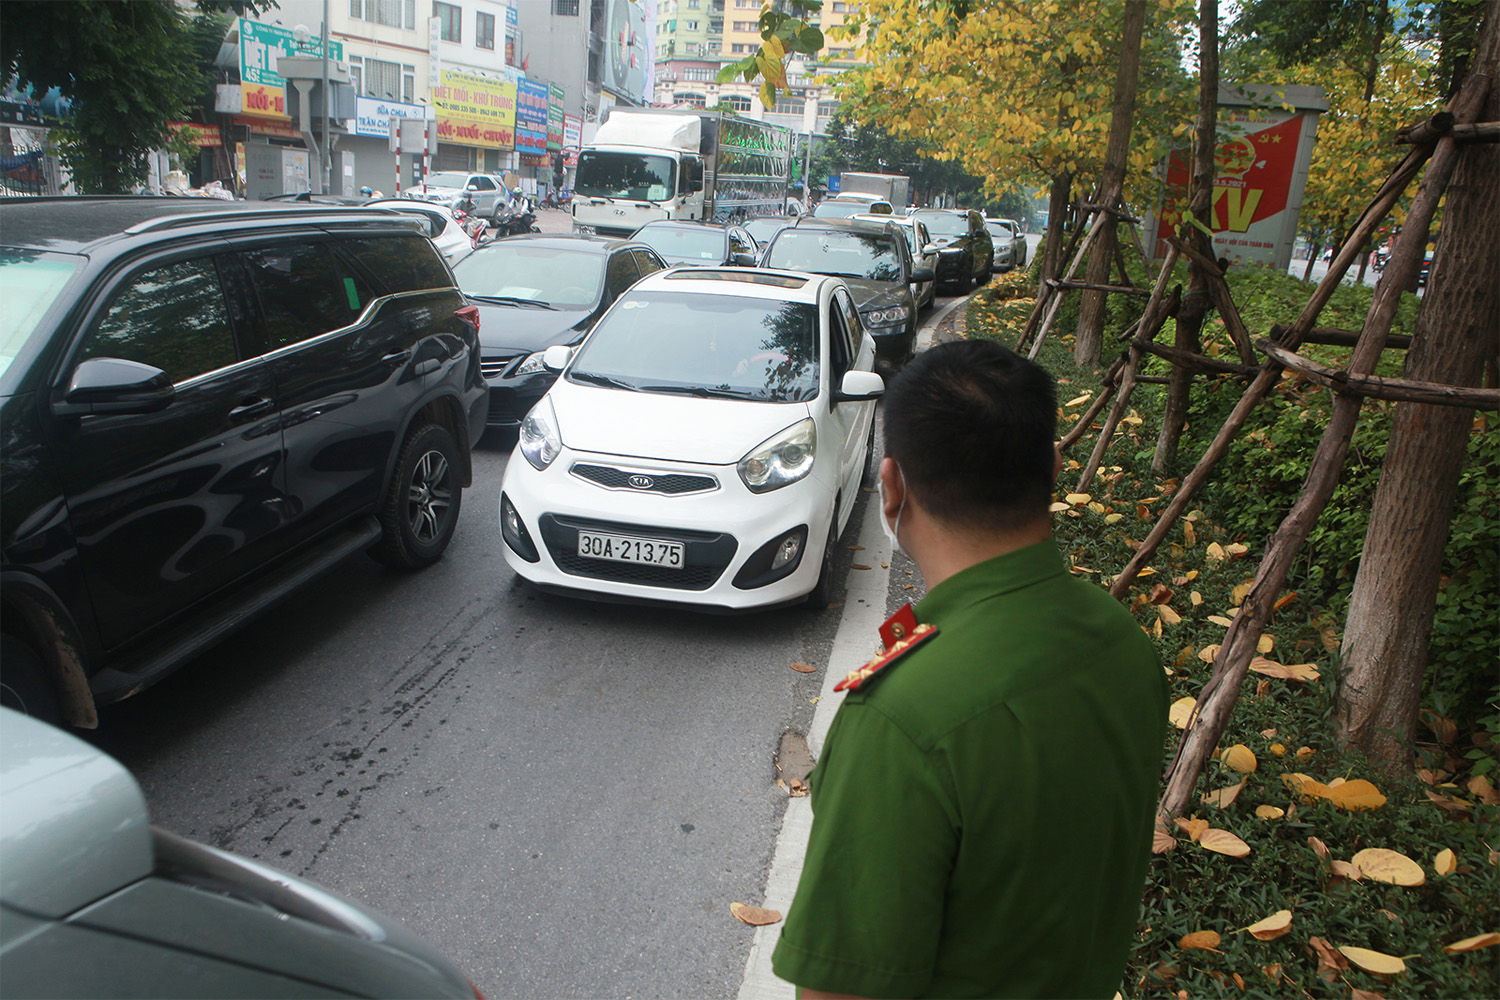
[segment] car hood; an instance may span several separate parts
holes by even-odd
[[[574,450],[644,459],[731,466],[762,441],[810,414],[806,403],[777,403],[701,398],[636,392],[575,384],[559,378],[550,393],[563,444]]]
[[[6,708],[0,708],[0,901],[43,917],[61,918],[151,874],[155,861],[145,800],[135,780],[122,765],[90,745],[51,726]]]
[[[910,292],[907,286],[901,283],[879,282],[859,279],[845,278],[858,310],[863,311],[904,304],[910,302]]]
[[[518,306],[490,303],[475,299],[468,300],[479,308],[481,354],[535,352],[557,344],[571,344],[581,339],[590,326],[595,315],[592,310],[552,310],[529,306]]]

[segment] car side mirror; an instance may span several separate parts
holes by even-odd
[[[477,192],[480,190],[477,184],[469,184],[466,188],[467,191],[472,192]]]
[[[162,370],[142,363],[116,358],[90,358],[78,365],[63,397],[53,402],[52,409],[56,415],[110,414],[140,414],[161,411],[174,400],[175,391],[172,381]]]
[[[914,269],[911,273],[911,282],[922,283],[935,280],[935,272],[931,267],[923,266]]]
[[[833,402],[873,400],[884,393],[884,381],[879,374],[867,371],[851,370],[843,375],[839,389],[834,393]]]
[[[732,255],[731,262],[734,266],[743,267],[755,267],[757,262],[757,256],[752,253],[740,252]]]
[[[570,361],[574,353],[574,348],[567,345],[553,345],[544,351],[542,361],[543,366],[549,371],[558,372],[565,368]]]
[[[940,248],[937,243],[928,243],[921,251],[924,256],[938,253]]]

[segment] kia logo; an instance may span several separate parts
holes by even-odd
[[[624,209],[615,209],[614,214],[618,216],[624,216],[626,213]]]
[[[654,485],[654,480],[650,477],[636,474],[629,477],[628,482],[631,487],[638,489],[651,489]]]

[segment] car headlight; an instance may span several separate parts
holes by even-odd
[[[538,352],[530,355],[519,365],[513,373],[513,377],[537,374],[547,371],[543,363],[544,352]]]
[[[544,396],[540,401],[527,415],[520,426],[518,447],[529,463],[537,470],[544,470],[560,455],[561,441],[553,408],[549,398]]]
[[[908,310],[903,306],[897,306],[884,309],[860,313],[866,325],[875,326],[880,326],[904,323],[908,316]]]
[[[813,466],[816,447],[816,426],[812,418],[805,418],[769,438],[747,454],[737,464],[737,470],[743,482],[753,493],[764,493],[792,484],[807,476]]]

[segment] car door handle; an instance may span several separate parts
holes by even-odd
[[[236,423],[255,418],[274,411],[276,403],[273,399],[259,395],[253,395],[243,398],[239,404],[228,412],[228,418],[231,423]]]
[[[411,349],[400,351],[386,355],[380,359],[380,364],[392,367],[396,367],[406,363],[411,358],[412,354]]]

